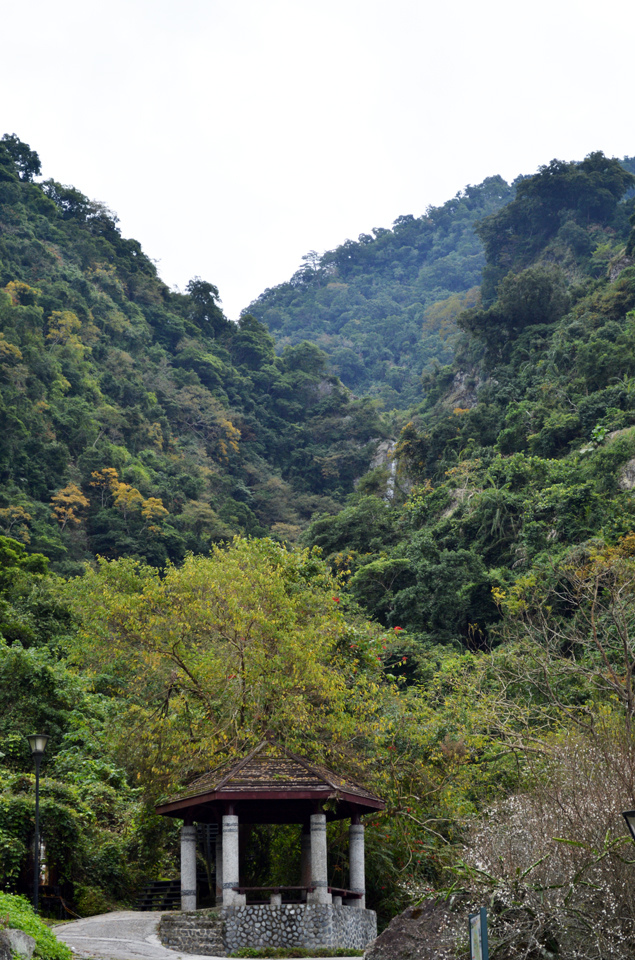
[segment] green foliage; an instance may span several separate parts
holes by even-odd
[[[288,283],[267,290],[248,309],[276,335],[281,348],[309,338],[328,354],[334,371],[355,392],[380,397],[385,406],[404,408],[418,399],[420,373],[437,360],[450,360],[456,317],[461,310],[473,304],[484,264],[482,247],[474,232],[475,221],[499,209],[513,197],[513,190],[499,177],[490,177],[478,186],[469,186],[441,207],[429,208],[423,217],[400,216],[391,229],[377,228],[369,235],[362,234],[356,242],[350,240],[321,256],[313,252],[303,258],[304,263]]]
[[[146,766],[155,788],[171,784],[194,764],[213,754],[239,753],[268,735],[277,736],[306,754],[336,751],[345,740],[359,735],[360,724],[371,721],[370,695],[376,686],[371,651],[375,631],[371,625],[347,621],[334,598],[339,587],[314,552],[291,553],[273,541],[235,540],[230,548],[215,548],[210,558],[188,557],[181,568],[169,568],[163,577],[130,560],[105,563],[62,588],[81,625],[73,646],[73,659],[93,675],[105,674],[129,702],[128,717],[120,722],[130,764]],[[192,739],[198,744],[196,760],[191,747]]]
[[[259,320],[247,315],[234,325],[222,313],[217,287],[195,277],[181,294],[168,290],[136,241],[122,238],[115,214],[75,189],[51,180],[39,185],[31,181],[40,168],[37,155],[13,136],[1,141],[0,238],[0,408],[4,423],[0,444],[0,530],[47,557],[58,572],[72,574],[95,555],[140,557],[157,566],[182,560],[188,550],[202,552],[237,533],[295,539],[314,508],[332,512],[370,465],[376,439],[386,433],[375,408],[352,397],[327,370],[324,353],[311,344],[299,344],[276,358],[273,340]]]
[[[635,270],[629,260],[632,168],[594,153],[580,164],[552,163],[510,189],[497,177],[419,218],[409,217],[321,256],[312,253],[291,283],[264,294],[237,325],[223,317],[217,287],[196,277],[182,294],[168,291],[136,242],[124,239],[108,208],[59,183],[34,184],[38,157],[13,136],[0,141],[0,401],[6,424],[0,439],[0,714],[3,762],[0,796],[0,868],[5,889],[22,889],[33,826],[33,773],[25,735],[40,726],[52,735],[42,767],[42,819],[45,844],[64,894],[86,913],[128,903],[144,879],[174,872],[176,828],[152,812],[155,798],[270,735],[363,781],[387,799],[387,813],[368,818],[368,896],[383,923],[408,902],[446,884],[471,819],[516,790],[534,814],[546,782],[563,810],[587,749],[604,773],[588,777],[588,797],[627,768],[632,792],[633,479],[635,475]],[[255,830],[252,869],[263,883],[295,869],[297,834]],[[354,398],[329,371],[327,352],[349,382],[400,405],[417,400],[406,421],[379,417],[376,400]],[[346,885],[346,832],[338,822],[329,827],[331,882]],[[594,870],[618,847],[591,838],[585,869]],[[377,441],[403,426],[385,464],[376,465]],[[487,260],[482,296],[474,289],[484,264],[473,221],[490,211],[480,228]],[[593,903],[574,882],[576,910]],[[529,763],[543,749],[555,760]]]
[[[16,134],[4,134],[0,141],[0,146],[13,161],[18,172],[19,178],[24,181],[32,181],[34,176],[41,174],[41,166],[39,158],[36,152],[31,150],[28,145],[19,140]]]
[[[21,930],[35,939],[36,943],[34,955],[39,960],[71,960],[72,954],[70,948],[58,940],[48,928],[34,913],[30,904],[24,897],[0,893],[0,915],[8,917],[10,927]]]
[[[511,270],[518,272],[547,251],[553,256],[587,272],[593,269],[588,257],[598,243],[614,236],[616,232],[626,239],[628,232],[628,216],[632,209],[632,201],[620,206],[620,201],[626,192],[635,185],[635,176],[616,159],[609,159],[600,151],[589,154],[581,163],[554,160],[540,168],[536,175],[516,180],[516,198],[501,211],[487,216],[478,226],[477,231],[484,244],[487,264],[484,274],[483,298],[486,303],[493,301],[498,283]]]
[[[595,154],[580,164],[553,164],[519,183],[516,200],[482,224],[489,268],[501,270],[494,300],[463,312],[457,321],[463,330],[453,365],[428,373],[424,381],[424,397],[403,427],[393,455],[398,465],[394,494],[388,497],[385,477],[374,498],[361,494],[376,483],[374,475],[364,478],[344,509],[335,515],[314,518],[303,541],[320,546],[331,563],[347,575],[350,592],[387,627],[402,626],[421,644],[463,644],[475,650],[492,642],[500,616],[491,592],[523,575],[546,556],[563,556],[569,547],[601,534],[614,541],[633,526],[633,507],[628,464],[635,455],[635,408],[633,338],[635,311],[635,270],[626,260],[614,276],[605,262],[604,277],[595,280],[592,256],[600,237],[626,237],[631,199],[619,200],[632,181],[619,163]],[[557,233],[564,213],[589,240],[587,252],[572,254]]]

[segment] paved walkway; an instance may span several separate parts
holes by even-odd
[[[118,911],[56,926],[52,928],[57,937],[68,945],[79,957],[100,960],[221,960],[207,955],[203,957],[186,954],[163,947],[160,942],[157,933],[158,924],[161,916],[160,912]],[[348,958],[348,960],[359,960],[359,958]]]

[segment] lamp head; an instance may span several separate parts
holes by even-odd
[[[27,737],[33,757],[41,757],[44,753],[49,736],[45,734],[34,734]]]
[[[634,841],[635,839],[635,810],[630,810],[632,811],[627,811],[622,814],[626,822],[628,829]]]

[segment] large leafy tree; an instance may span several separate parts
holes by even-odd
[[[163,576],[133,560],[106,561],[62,589],[80,624],[71,654],[74,661],[121,692],[126,706],[123,727],[134,765],[148,761],[155,787],[171,782],[198,766],[209,766],[217,756],[239,752],[269,733],[309,754],[322,757],[330,752],[354,754],[351,744],[366,742],[378,708],[378,660],[372,652],[378,629],[356,616],[345,617],[340,608],[337,583],[314,552],[291,553],[271,540],[257,541],[238,539],[228,548],[215,548],[209,557],[188,557],[180,568],[169,567]],[[131,725],[136,731],[135,739],[128,740]]]

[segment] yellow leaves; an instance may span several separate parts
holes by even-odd
[[[492,596],[497,606],[505,613],[511,616],[517,616],[528,610],[538,584],[537,578],[535,574],[520,575],[513,584],[507,589],[497,586],[492,587]]]
[[[224,433],[219,436],[218,442],[222,457],[225,461],[228,457],[228,448],[234,452],[238,452],[239,448],[239,442],[241,435],[240,430],[233,425],[228,419],[220,416],[219,422]]]
[[[231,452],[238,452],[241,434],[217,399],[212,396],[202,386],[188,385],[175,392],[174,397],[175,406],[174,419],[177,427],[193,431],[203,438],[211,454],[221,461],[227,460]]]
[[[114,506],[121,511],[126,519],[136,513],[140,513],[144,521],[149,524],[148,530],[155,534],[160,533],[160,528],[155,525],[169,515],[169,511],[164,507],[161,498],[151,497],[145,499],[138,489],[129,484],[120,481],[117,469],[104,467],[101,471],[92,471],[90,485],[100,491],[102,507],[108,498],[112,496]]]
[[[507,595],[505,590],[501,588],[494,586],[491,591],[494,601],[499,608],[502,605]]]
[[[11,281],[3,288],[10,296],[14,306],[19,305],[26,306],[36,304],[42,292],[39,289],[30,287],[29,285],[21,281]]]
[[[90,282],[101,289],[106,293],[117,298],[125,296],[125,287],[117,276],[115,268],[113,264],[100,263],[86,269],[85,273]],[[127,322],[124,317],[124,323]]]
[[[60,344],[64,345],[69,344],[81,348],[81,343],[77,335],[81,329],[81,322],[74,312],[68,310],[61,311],[53,311],[49,319],[49,328],[46,339],[51,345]]]
[[[68,522],[77,525],[82,521],[78,514],[85,508],[89,506],[89,501],[84,495],[77,485],[71,483],[59,491],[51,498],[52,510],[52,515],[59,521],[62,531],[66,526]]]
[[[83,356],[85,345],[90,343],[98,337],[99,331],[93,320],[92,313],[89,313],[87,320],[84,324],[72,310],[63,310],[59,311],[53,311],[48,319],[48,331],[45,339],[50,347],[61,346],[72,350]]]
[[[163,447],[163,433],[161,424],[157,422],[153,422],[147,426],[147,432],[148,438],[152,444],[156,446],[160,451]]]
[[[104,505],[105,499],[105,495],[115,490],[119,483],[118,471],[113,468],[104,468],[99,471],[92,471],[91,476],[90,486],[96,488],[100,491],[102,498],[102,505]]]
[[[32,519],[31,515],[20,505],[13,505],[6,508],[0,509],[0,524],[5,534],[26,543],[30,543],[30,538],[28,526]]]
[[[144,502],[144,498],[138,489],[128,484],[119,481],[114,488],[114,505],[127,517],[129,513],[141,510]]]
[[[145,520],[159,520],[169,515],[168,510],[164,507],[161,499],[153,497],[151,497],[144,501],[141,510],[141,514]]]
[[[111,490],[115,488],[119,481],[117,469],[112,468],[104,468],[99,471],[94,471],[90,474],[93,478],[90,485],[93,486],[105,486]]]
[[[11,364],[16,363],[22,360],[23,356],[19,348],[13,344],[7,341],[3,333],[0,333],[0,363],[6,363]]]
[[[467,309],[477,306],[480,301],[480,287],[473,287],[464,294],[454,294],[445,300],[436,302],[431,305],[425,310],[422,330],[423,336],[428,336],[432,333],[438,334],[440,338],[444,340],[456,331],[456,322],[460,313]]]

